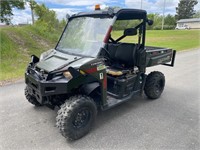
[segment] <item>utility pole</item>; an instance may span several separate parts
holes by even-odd
[[[141,8],[142,10],[142,6],[143,0],[141,0]]]
[[[162,23],[162,29],[163,31],[164,22],[165,12],[165,8],[166,0],[164,0],[163,10]]]

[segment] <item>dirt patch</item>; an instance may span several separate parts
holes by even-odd
[[[43,47],[47,48],[51,47],[48,45],[50,45],[49,42],[48,42],[39,36],[36,35],[31,32],[29,32],[30,37],[40,45]]]
[[[19,45],[18,52],[19,50],[21,54],[25,56],[29,56],[28,53],[28,49],[26,48],[26,44],[24,40],[19,36],[15,33],[10,31],[10,32],[7,31],[6,33],[9,38],[16,44]],[[18,48],[14,49],[17,50],[17,49]]]
[[[25,46],[25,43],[23,39],[18,36],[13,32],[8,32],[7,30],[7,34],[11,40],[12,40],[16,43],[22,46]]]
[[[24,78],[16,78],[18,79],[13,79],[0,81],[0,87],[12,84],[22,82],[24,82]]]

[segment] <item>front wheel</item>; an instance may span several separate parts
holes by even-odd
[[[68,101],[67,99],[63,105],[61,105],[60,109],[57,114],[56,121],[56,125],[59,129],[62,135],[67,138],[71,140],[75,140],[80,138],[87,134],[90,130],[95,120],[97,112],[97,110],[95,102],[90,97],[82,95],[79,95],[71,97]]]
[[[162,93],[164,89],[165,83],[165,77],[161,72],[155,71],[153,72],[151,72],[147,77],[145,85],[144,91],[146,95],[149,99],[155,99],[159,98]]]

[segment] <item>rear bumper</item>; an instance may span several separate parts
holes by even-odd
[[[25,74],[25,82],[27,86],[29,94],[35,97],[40,104],[44,104],[45,102],[46,97],[54,95],[65,94],[69,91],[67,89],[67,85],[68,81],[65,79],[51,80],[49,81],[41,80],[32,75],[27,72]]]

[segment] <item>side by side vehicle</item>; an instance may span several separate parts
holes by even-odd
[[[175,58],[176,51],[169,48],[155,47],[145,45],[146,35],[146,25],[153,25],[153,21],[148,19],[146,11],[137,9],[117,9],[109,8],[105,10],[97,10],[90,12],[85,12],[76,14],[69,17],[68,22],[55,48],[41,54],[40,58],[32,54],[32,59],[27,68],[25,74],[25,81],[26,85],[25,92],[25,96],[29,102],[36,106],[47,106],[52,109],[59,107],[56,119],[56,124],[63,136],[69,139],[74,140],[81,138],[89,132],[95,120],[98,111],[104,111],[129,100],[134,99],[135,95],[140,94],[144,92],[149,99],[158,99],[164,90],[165,82],[165,78],[164,74],[158,71],[154,71],[146,75],[146,69],[151,66],[162,65],[173,66]],[[113,29],[118,25],[123,29],[118,32]]]

